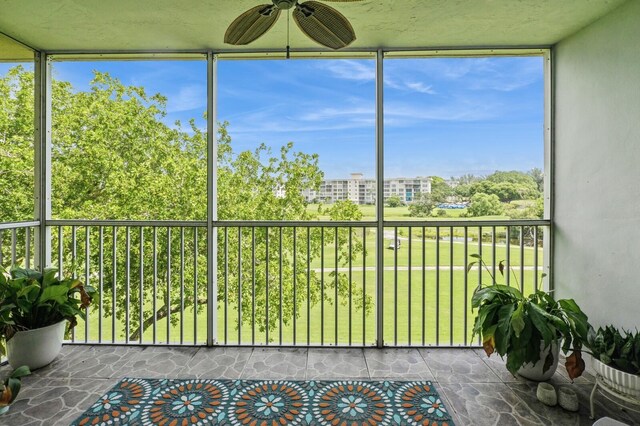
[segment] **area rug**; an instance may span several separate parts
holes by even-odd
[[[91,406],[73,425],[156,425],[167,426],[222,425],[271,426],[286,425],[360,426],[393,425],[453,426],[449,412],[430,381],[333,381],[243,380],[180,380],[125,378]]]

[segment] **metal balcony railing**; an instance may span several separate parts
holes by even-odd
[[[544,268],[544,236],[549,227],[549,221],[421,221],[343,222],[216,221],[209,239],[206,222],[50,220],[52,263],[66,275],[73,274],[99,290],[101,297],[87,312],[87,323],[80,322],[69,339],[76,343],[204,345],[211,334],[218,345],[324,346],[475,346],[479,342],[470,336],[474,317],[470,307],[474,288],[491,282],[491,275],[530,294],[538,288]],[[472,253],[480,254],[488,265],[487,271],[476,267],[466,271]],[[207,255],[210,239],[215,245],[211,264]],[[214,283],[208,283],[208,267],[214,267]],[[501,260],[504,264],[505,277],[499,275]],[[215,303],[211,303],[210,295],[216,294]]]
[[[26,267],[32,267],[35,255],[35,229],[40,223],[36,221],[28,222],[0,223],[0,265],[5,267],[19,263]]]

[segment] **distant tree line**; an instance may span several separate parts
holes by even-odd
[[[432,185],[430,193],[422,193],[408,206],[410,215],[416,217],[442,216],[446,214],[438,206],[445,203],[463,203],[468,206],[466,216],[474,217],[485,216],[507,216],[514,219],[541,218],[543,214],[543,190],[544,184],[542,170],[535,168],[527,172],[515,171],[497,171],[487,176],[464,175],[456,178],[452,178],[448,181],[439,176],[432,176]],[[386,205],[393,207],[401,204],[401,200],[390,197]]]

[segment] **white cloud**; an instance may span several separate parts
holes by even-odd
[[[331,60],[321,66],[331,72],[335,77],[348,80],[363,81],[374,81],[376,77],[375,65],[353,60]]]
[[[466,101],[449,103],[445,105],[429,106],[419,106],[414,104],[402,103],[388,104],[385,108],[385,123],[388,125],[405,125],[427,120],[436,121],[460,121],[467,122],[485,120],[493,118],[498,115],[498,109],[493,105],[484,103],[480,104],[473,103]]]
[[[168,95],[167,112],[171,113],[194,110],[195,109],[206,109],[206,87],[199,85],[190,85],[181,87],[178,93]]]
[[[437,92],[434,90],[432,85],[425,85],[424,83],[420,82],[406,82],[405,84],[407,88],[411,89],[416,92],[425,94],[429,94],[433,95]]]
[[[309,112],[301,115],[296,119],[303,121],[318,121],[335,120],[339,119],[341,120],[365,117],[367,116],[375,118],[375,105],[370,107],[340,108],[324,108],[313,112]]]

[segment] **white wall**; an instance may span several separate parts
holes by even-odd
[[[594,326],[610,323],[627,328],[640,328],[640,0],[631,0],[601,19],[559,43],[555,49],[554,63],[555,79],[555,251],[554,266],[557,297],[573,297],[587,314]]]

